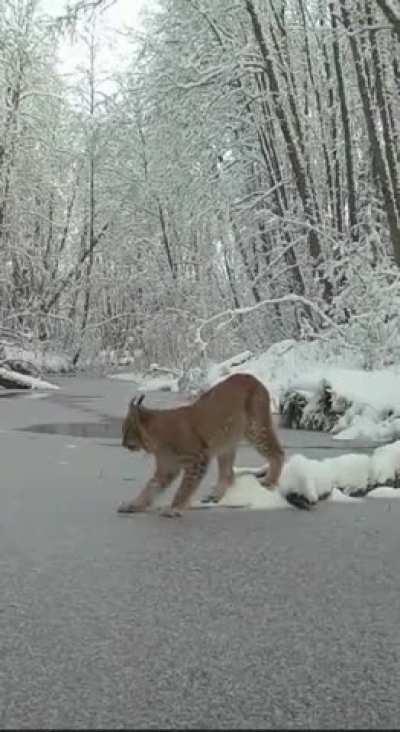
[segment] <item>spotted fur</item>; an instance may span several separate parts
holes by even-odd
[[[216,458],[218,462],[218,483],[212,495],[212,500],[219,501],[234,481],[233,467],[238,446],[243,440],[249,442],[268,462],[268,466],[260,471],[259,478],[264,486],[272,489],[277,485],[283,465],[284,453],[273,426],[270,395],[261,382],[251,375],[237,374],[229,377],[201,395],[198,399],[188,405],[164,410],[149,409],[142,405],[143,397],[131,400],[122,428],[122,445],[132,451],[143,450],[155,456],[155,472],[138,496],[133,500],[121,504],[118,510],[122,513],[144,511],[150,507],[158,494],[167,488],[178,475],[183,472],[182,479],[166,515],[177,515],[189,506],[192,497],[204,477],[211,459]]]

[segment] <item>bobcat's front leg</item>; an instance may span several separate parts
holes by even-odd
[[[192,496],[198,487],[207,470],[209,459],[207,455],[201,455],[186,467],[184,473],[181,483],[172,501],[171,507],[163,510],[161,515],[168,517],[176,517],[181,516],[181,512],[188,507]]]
[[[153,476],[147,483],[144,488],[135,499],[121,503],[118,509],[118,513],[127,513],[144,512],[151,506],[154,500],[159,493],[168,487],[177,476],[179,472],[179,467],[169,467],[168,469],[158,466]]]

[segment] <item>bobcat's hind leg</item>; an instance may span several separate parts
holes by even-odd
[[[232,449],[217,456],[218,468],[218,480],[216,486],[214,486],[210,494],[206,498],[202,499],[202,502],[206,503],[210,502],[217,503],[222,500],[227,490],[233,485],[235,478],[233,468],[236,455],[236,449]]]
[[[180,472],[178,467],[170,467],[157,466],[155,473],[147,483],[144,488],[135,499],[121,503],[118,509],[118,513],[133,513],[146,511],[152,504],[157,495],[164,490],[170,485]]]
[[[284,450],[279,441],[272,424],[261,424],[253,422],[249,427],[246,434],[247,439],[257,451],[268,460],[268,467],[260,468],[257,476],[260,482],[264,487],[273,489],[277,486],[282,470],[284,462]]]

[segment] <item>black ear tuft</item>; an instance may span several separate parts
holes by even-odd
[[[130,402],[130,408],[133,409],[139,409],[145,397],[145,395],[143,394],[138,397],[133,397]]]

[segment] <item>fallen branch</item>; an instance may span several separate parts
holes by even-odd
[[[0,386],[1,386],[7,389],[40,389],[57,390],[59,387],[53,384],[31,376],[25,375],[19,373],[3,367],[0,367]]]

